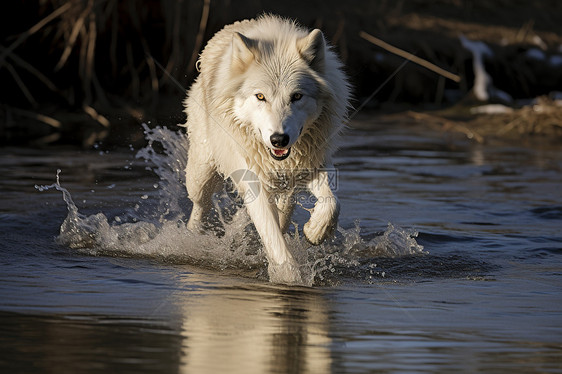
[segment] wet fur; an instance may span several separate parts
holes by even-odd
[[[249,214],[262,240],[269,263],[270,279],[275,282],[300,283],[297,263],[288,249],[283,236],[294,208],[291,197],[297,186],[286,186],[279,188],[278,176],[284,176],[291,180],[304,170],[313,171],[313,177],[304,181],[312,193],[323,201],[317,203],[304,230],[305,235],[312,244],[319,244],[330,234],[337,221],[339,205],[320,169],[330,166],[331,157],[348,110],[349,88],[338,58],[326,43],[320,30],[309,31],[288,20],[275,16],[266,15],[254,20],[248,20],[232,24],[219,31],[207,44],[198,61],[200,74],[188,93],[185,103],[187,118],[186,125],[190,144],[186,172],[186,188],[194,206],[188,225],[189,230],[199,230],[211,206],[211,196],[235,170],[249,170],[257,176],[261,184],[260,192],[255,200],[245,202]],[[272,146],[268,140],[271,133],[280,131],[290,135],[290,156],[282,161],[275,160],[268,151]],[[304,92],[304,98],[295,103],[286,101],[295,90]],[[267,93],[268,100],[261,102],[255,99],[256,87]],[[240,180],[236,185],[242,197],[251,186]]]

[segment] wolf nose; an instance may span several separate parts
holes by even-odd
[[[290,138],[288,135],[280,133],[275,133],[270,136],[270,138],[271,144],[275,147],[285,147],[289,142]]]

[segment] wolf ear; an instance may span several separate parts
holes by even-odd
[[[319,72],[323,72],[324,68],[325,58],[325,47],[326,49],[323,33],[319,29],[315,29],[310,32],[308,36],[302,38],[297,41],[297,47],[303,59],[315,70]]]
[[[254,40],[248,38],[240,33],[236,32],[233,36],[232,43],[232,58],[231,63],[232,71],[237,73],[241,73],[245,71],[248,65],[254,60],[255,56],[254,51],[257,51],[257,42]]]

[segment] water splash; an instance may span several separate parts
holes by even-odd
[[[55,183],[48,186],[34,186],[40,191],[55,189],[61,192],[69,213],[60,228],[60,233],[56,240],[59,244],[76,249],[85,254],[128,257],[144,257],[160,260],[168,263],[187,264],[268,280],[267,261],[263,253],[259,238],[244,208],[231,200],[226,192],[216,195],[215,204],[215,225],[204,233],[192,233],[185,226],[188,216],[188,202],[183,181],[188,142],[184,134],[161,127],[150,129],[143,124],[148,145],[137,153],[136,157],[145,160],[147,167],[159,176],[157,199],[144,199],[138,204],[153,204],[146,209],[140,209],[124,214],[128,221],[117,217],[111,223],[103,212],[88,216],[80,213],[68,190],[61,186],[58,169]],[[338,226],[335,236],[321,245],[313,247],[306,241],[298,224],[294,223],[286,238],[289,247],[298,262],[303,285],[331,285],[349,278],[362,280],[385,276],[384,271],[377,270],[376,260],[382,257],[394,257],[421,254],[424,248],[416,242],[417,233],[389,224],[384,232],[372,238],[362,237],[358,220],[354,227],[347,229]]]

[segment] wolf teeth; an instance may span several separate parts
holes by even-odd
[[[269,149],[270,153],[271,156],[278,161],[286,159],[289,156],[291,147],[287,149]]]

